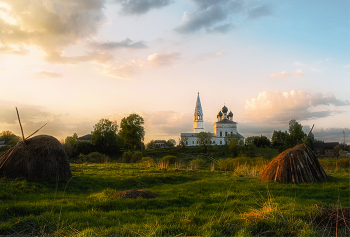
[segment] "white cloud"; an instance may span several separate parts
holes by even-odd
[[[319,94],[312,95],[304,91],[295,91],[293,90],[289,92],[268,92],[266,91],[259,93],[257,97],[246,101],[245,110],[246,115],[250,120],[255,121],[274,123],[280,124],[290,120],[290,119],[305,120],[309,119],[327,117],[337,113],[342,113],[343,111],[331,108],[318,110],[317,106],[321,105],[326,106],[350,106],[350,101],[341,101],[331,94],[325,95]]]
[[[144,62],[140,60],[131,60],[125,64],[117,66],[107,66],[102,70],[102,74],[120,79],[131,79],[133,75],[134,75],[140,71],[140,69],[144,67]]]
[[[200,56],[194,61],[197,62],[205,61],[207,60],[214,59],[214,58],[222,56],[226,54],[226,51],[224,50],[219,51],[214,53],[208,53]]]
[[[279,73],[272,73],[271,72],[270,77],[277,78],[286,78],[295,77],[299,78],[304,77],[304,73],[303,73],[302,69],[298,69],[300,70],[293,71],[292,73],[288,73],[285,71],[283,71]]]
[[[172,64],[180,60],[180,57],[181,53],[174,51],[167,51],[166,53],[162,54],[155,53],[148,56],[148,62],[150,66],[160,67]]]

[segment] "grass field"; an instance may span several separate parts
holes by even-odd
[[[166,169],[160,169],[155,165],[149,168],[143,163],[131,164],[114,163],[102,164],[71,164],[74,177],[67,183],[40,183],[23,180],[14,180],[0,179],[0,235],[22,234],[46,236],[184,236],[190,235],[213,236],[335,236],[348,236],[350,232],[347,228],[331,228],[316,224],[315,219],[321,207],[331,208],[338,207],[350,207],[349,188],[349,164],[339,164],[332,160],[320,160],[329,176],[327,180],[317,183],[291,184],[283,184],[271,182],[262,182],[258,180],[259,173],[263,167],[263,159],[237,158],[237,162],[231,172],[217,166],[213,169],[210,163],[194,170],[187,165],[174,169],[171,165]],[[154,199],[132,199],[110,198],[117,192],[132,189],[145,189],[160,196]]]

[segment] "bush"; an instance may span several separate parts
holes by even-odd
[[[122,158],[122,162],[125,163],[130,163],[132,158],[132,154],[133,155],[131,151],[126,151],[128,152],[124,152]]]
[[[178,157],[170,155],[166,156],[165,155],[162,159],[161,157],[161,162],[163,162],[171,164],[175,164],[175,163],[178,159]]]
[[[152,166],[154,164],[154,160],[150,157],[143,157],[142,159],[142,163],[148,167],[148,168]]]
[[[93,152],[87,155],[80,154],[78,158],[82,160],[82,162],[95,163],[103,163],[111,161],[109,160],[111,159],[107,156],[98,152]]]
[[[191,169],[196,169],[194,170],[201,168],[205,166],[205,161],[203,159],[199,158],[199,159],[192,160],[190,163],[190,166],[193,168]]]
[[[136,163],[142,160],[143,155],[142,152],[138,151],[137,151],[132,154],[131,163]]]

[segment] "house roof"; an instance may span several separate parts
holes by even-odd
[[[92,134],[88,134],[81,137],[78,137],[77,140],[91,140]]]
[[[314,143],[314,149],[323,149],[328,148],[332,149],[336,146],[339,145],[339,142],[326,142],[328,143],[321,142],[318,142]]]

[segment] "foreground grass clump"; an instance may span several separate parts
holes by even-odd
[[[319,212],[317,207],[332,208],[339,206],[350,207],[348,178],[350,169],[326,170],[330,177],[322,183],[285,184],[258,181],[258,175],[247,175],[253,167],[262,168],[258,164],[262,159],[235,158],[237,165],[231,170],[223,171],[202,165],[200,160],[196,169],[188,167],[176,168],[176,164],[169,164],[166,170],[154,165],[147,165],[151,160],[145,157],[144,163],[130,164],[109,163],[105,164],[71,164],[75,176],[68,183],[37,183],[24,180],[14,180],[0,179],[0,235],[18,235],[99,236],[177,236],[195,235],[216,236],[330,236],[347,236],[350,232],[345,228],[340,229],[325,227],[312,222]],[[131,199],[115,198],[114,194],[127,190],[142,190],[153,192],[159,197],[151,199]]]

